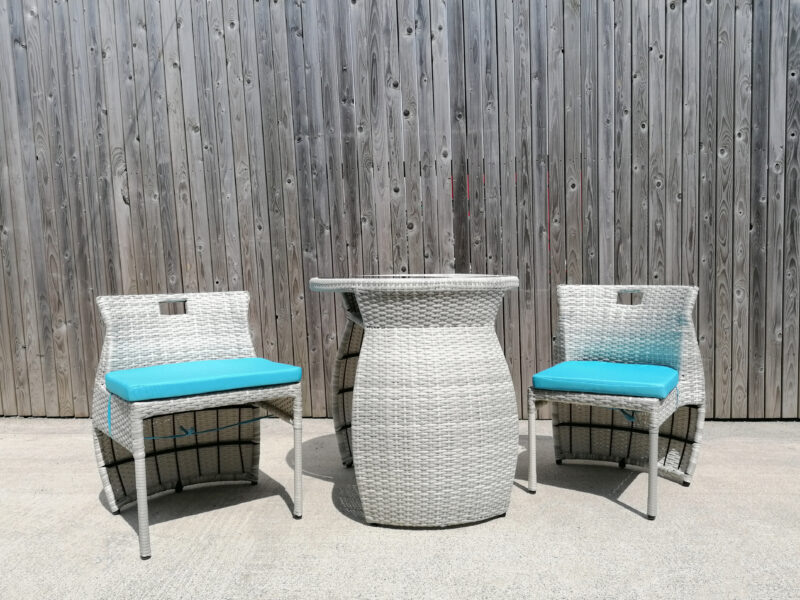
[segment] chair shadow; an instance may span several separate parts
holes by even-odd
[[[346,467],[341,463],[336,435],[333,433],[315,438],[303,442],[303,475],[333,483],[331,495],[333,505],[341,514],[350,519],[361,524],[367,524],[364,515],[353,467]],[[294,451],[290,450],[286,457],[287,463],[294,469]]]
[[[286,504],[291,516],[294,502],[285,487],[260,470],[258,483],[254,485],[249,482],[236,481],[228,482],[210,482],[186,486],[180,494],[168,490],[149,497],[148,501],[149,523],[152,525],[253,501],[258,499],[279,496]],[[121,509],[120,514],[134,531],[138,530],[138,516],[135,502]],[[101,503],[110,510],[103,491],[99,495]]]
[[[569,460],[558,466],[555,462],[552,436],[536,435],[537,468],[537,495],[542,494],[541,486],[551,486],[601,496],[639,516],[646,518],[646,513],[620,500],[622,494],[640,474],[646,475],[645,471],[635,466],[629,466],[621,470],[616,463],[578,460]],[[528,435],[519,435],[519,443],[523,452],[519,453],[514,485],[527,493],[528,473]],[[647,498],[643,497],[641,501],[642,506],[646,506]]]

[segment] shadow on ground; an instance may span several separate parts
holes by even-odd
[[[648,517],[645,512],[619,499],[638,476],[647,478],[646,469],[629,465],[621,470],[616,463],[578,460],[568,460],[557,466],[555,462],[552,436],[537,435],[537,494],[546,493],[543,487],[551,486],[604,497],[616,504],[644,518]],[[522,450],[518,459],[515,485],[527,492],[528,476],[528,435],[520,435],[519,443]],[[646,490],[642,497],[633,499],[637,506],[647,507]],[[660,478],[657,485],[681,485],[668,479]]]
[[[332,434],[316,437],[303,443],[303,476],[310,476],[333,484],[331,496],[334,507],[343,515],[350,519],[359,523],[366,524],[356,482],[354,469],[344,467],[341,463],[336,435]],[[290,451],[287,455],[287,462],[293,469],[294,465],[294,452]]]
[[[293,509],[293,501],[286,488],[260,470],[258,485],[253,485],[249,482],[210,482],[185,487],[182,492],[166,491],[150,497],[148,503],[150,526],[156,524],[253,501],[258,499],[276,496],[281,497],[286,504],[290,515]],[[138,529],[138,517],[135,503],[123,508],[120,514],[134,531]],[[98,496],[104,507],[109,508],[102,490]]]

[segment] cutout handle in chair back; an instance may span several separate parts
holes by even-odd
[[[207,359],[210,355],[220,359],[253,357],[255,353],[249,329],[248,311],[249,295],[246,291],[218,293],[165,294],[97,297],[97,302],[106,332],[101,362],[107,371],[135,368],[154,365]],[[185,314],[163,314],[162,305],[175,306],[179,303],[184,303]],[[126,348],[124,353],[119,353],[120,342]]]
[[[679,286],[613,286],[563,285],[558,287],[559,312],[558,329],[559,360],[590,360],[644,364],[663,365],[679,370],[684,344],[696,344],[692,319],[692,312],[698,288]],[[619,294],[641,294],[641,303],[619,304]]]

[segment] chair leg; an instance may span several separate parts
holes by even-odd
[[[146,471],[145,469],[146,461],[144,450],[134,456],[135,475],[137,494],[138,524],[138,534],[140,551],[140,555],[143,560],[149,559],[151,555],[151,551],[149,533],[149,524]]]
[[[532,494],[536,493],[537,476],[536,467],[536,438],[535,433],[536,411],[533,393],[529,389],[528,398],[528,436],[529,464],[528,491]]]
[[[294,431],[294,486],[293,515],[296,520],[302,518],[302,474],[303,470],[302,459],[302,418],[295,418],[293,423]]]
[[[648,481],[648,498],[647,515],[649,520],[654,520],[656,516],[657,498],[658,462],[658,446],[659,428],[656,426],[650,428],[649,435],[649,458]]]

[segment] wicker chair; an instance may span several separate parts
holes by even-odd
[[[140,554],[143,559],[150,556],[148,496],[167,490],[181,491],[184,486],[198,483],[241,480],[256,484],[259,476],[259,419],[270,413],[294,425],[294,517],[302,516],[302,403],[300,383],[247,388],[145,401],[127,401],[106,388],[106,376],[109,372],[157,365],[216,359],[235,359],[256,357],[248,325],[249,295],[245,292],[170,295],[113,296],[98,297],[97,302],[106,331],[94,387],[92,413],[96,458],[108,506],[116,515],[122,507],[137,501]],[[185,302],[185,314],[161,315],[160,304]]]
[[[622,469],[628,464],[646,467],[649,475],[647,517],[654,520],[657,506],[656,482],[659,474],[689,486],[694,472],[702,436],[705,412],[705,390],[703,369],[692,318],[698,288],[679,286],[594,286],[560,285],[557,290],[559,309],[554,361],[600,361],[646,365],[662,365],[678,371],[678,384],[664,399],[530,388],[528,396],[529,416],[529,492],[536,493],[535,405],[541,402],[551,402],[555,456],[557,465],[565,459],[584,459],[617,462]],[[641,304],[619,304],[619,294],[641,294]]]

